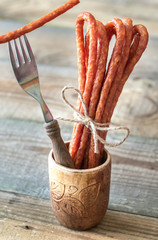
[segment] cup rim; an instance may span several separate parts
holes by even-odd
[[[57,169],[58,167],[58,169],[63,171],[64,172],[79,173],[88,173],[94,171],[92,172],[100,170],[106,167],[106,165],[108,165],[111,161],[111,156],[107,149],[104,148],[105,153],[106,151],[107,157],[107,158],[105,162],[98,166],[93,168],[87,169],[74,169],[63,166],[55,162],[54,158],[53,157],[53,149],[51,149],[51,150],[48,157],[49,165],[50,163],[56,166]]]

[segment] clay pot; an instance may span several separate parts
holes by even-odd
[[[111,159],[110,155],[107,150],[104,153],[104,160],[103,164],[95,168],[79,170],[77,169],[72,169],[62,166],[58,164],[54,161],[53,153],[51,149],[49,156],[48,163],[49,161],[49,180],[50,186],[51,200],[53,211],[56,217],[61,224],[69,228],[79,230],[83,230],[88,229],[96,225],[101,221],[104,216],[108,206],[110,186],[111,166]]]

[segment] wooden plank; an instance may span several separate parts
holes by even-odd
[[[13,239],[20,240],[29,240],[27,239],[41,240],[45,239],[49,240],[53,239],[60,240],[60,239],[67,240],[82,240],[80,239],[87,240],[92,239],[99,240],[106,240],[117,239],[115,238],[107,237],[102,235],[93,233],[94,234],[88,234],[76,232],[64,229],[60,226],[53,226],[53,224],[46,225],[44,221],[44,225],[34,224],[31,220],[31,224],[27,225],[27,222],[23,222],[15,220],[9,220],[7,219],[3,224],[3,228],[1,234],[1,240],[15,240]],[[9,234],[12,233],[11,235]]]
[[[110,20],[114,17],[122,18],[129,17],[133,20],[135,24],[140,23],[146,25],[149,30],[153,35],[158,36],[157,27],[157,8],[158,6],[156,1],[154,0],[149,1],[145,0],[137,1],[138,0],[128,1],[124,0],[118,1],[111,1],[97,0],[97,4],[95,0],[88,1],[90,0],[79,1],[81,3],[63,15],[53,20],[50,25],[64,26],[68,27],[74,27],[76,18],[79,13],[84,11],[91,12],[96,18],[104,23]],[[0,14],[1,18],[6,19],[9,15],[9,19],[15,19],[19,21],[24,21],[29,22],[34,20],[58,7],[62,4],[66,2],[66,0],[62,0],[58,1],[54,0],[46,0],[48,1],[37,0],[36,2],[32,1],[20,0],[14,0],[14,2],[10,2],[10,0],[0,0]],[[7,32],[5,30],[3,33]]]
[[[77,75],[77,62],[76,57],[75,34],[74,30],[70,29],[51,27],[44,27],[28,35],[36,57],[40,76],[41,89],[43,96],[54,115],[69,118],[73,117],[72,111],[62,102],[61,95],[61,91],[64,86],[78,86]],[[132,135],[144,137],[157,138],[158,134],[158,83],[157,79],[158,71],[157,66],[158,58],[158,54],[155,54],[156,49],[158,49],[158,38],[150,38],[149,45],[141,60],[136,67],[126,84],[120,98],[115,110],[112,121],[116,124],[129,126]],[[7,45],[0,45],[0,70],[1,74],[0,79],[0,104],[1,106],[0,117],[5,118],[22,119],[33,120],[42,122],[43,118],[40,107],[33,98],[24,93],[18,85],[12,71],[9,60]],[[17,23],[5,22],[0,21],[0,29],[4,28],[10,30],[13,26],[17,28]],[[70,92],[69,95],[72,103],[76,104],[76,93]]]
[[[0,219],[1,240],[10,240],[17,239],[15,240],[38,239],[62,239],[66,240],[69,239],[102,240],[118,239],[141,240],[145,239],[156,240],[158,235],[158,230],[157,226],[158,222],[158,219],[149,217],[145,217],[137,215],[130,214],[113,211],[108,210],[102,222],[98,226],[93,228],[90,230],[81,232],[79,231],[74,231],[61,226],[56,219],[52,212],[51,206],[49,201],[40,199],[26,197],[15,194],[4,192],[0,192]]]
[[[158,110],[157,106],[158,102],[157,61],[157,55],[154,55],[154,50],[158,48],[158,39],[151,39],[149,47],[150,51],[144,54],[143,59],[136,68],[133,74],[128,81],[120,98],[113,117],[113,123],[125,125],[130,128],[131,134],[127,141],[121,146],[114,149],[109,149],[113,157],[113,166],[110,203],[109,207],[113,209],[154,216],[158,216],[157,203],[158,195],[156,185],[158,181],[157,179],[158,143],[157,137],[158,133]],[[46,136],[42,127],[43,117],[39,105],[29,96],[25,94],[17,84],[11,69],[8,57],[7,46],[2,44],[0,47],[1,58],[0,65],[1,74],[0,79],[0,101],[1,109],[0,113],[1,123],[1,165],[7,164],[2,175],[4,177],[9,167],[10,177],[8,181],[3,180],[3,188],[21,192],[25,192],[34,196],[48,198],[49,196],[47,169],[47,155],[51,146],[49,140]],[[56,116],[72,117],[72,111],[63,104],[60,96],[60,92],[64,85],[77,85],[77,72],[74,53],[76,51],[74,35],[74,31],[69,29],[50,27],[46,27],[29,35],[31,43],[35,52],[39,68],[42,93],[52,112]],[[63,124],[63,137],[70,140],[72,128],[72,124],[68,125]],[[76,94],[70,93],[70,99],[75,105],[76,99]],[[24,168],[21,175],[17,172],[20,167],[27,164]],[[50,47],[54,44],[58,44],[52,48],[52,53],[48,54]],[[63,44],[64,36],[71,41]],[[43,183],[45,191],[41,188],[38,183],[39,181]],[[119,137],[115,134],[109,138],[115,140]],[[58,52],[59,46],[62,47],[61,53]],[[20,186],[16,184],[22,179]],[[24,133],[26,140],[22,141]],[[32,159],[35,159],[32,167]],[[8,148],[8,141],[11,148]],[[27,174],[29,170],[31,175]],[[37,135],[38,141],[35,139]]]
[[[73,113],[63,104],[61,97],[61,92],[62,88],[66,85],[70,85],[77,86],[77,70],[76,57],[75,34],[74,30],[64,29],[66,30],[55,28],[53,30],[50,28],[44,28],[42,32],[37,31],[35,35],[30,34],[28,38],[29,38],[36,57],[39,71],[40,79],[41,89],[43,96],[51,110],[54,116],[61,116],[62,111],[65,117]],[[26,94],[19,86],[16,80],[14,75],[9,61],[9,57],[8,53],[7,44],[3,45],[0,45],[0,69],[1,73],[0,80],[0,104],[1,106],[0,117],[5,118],[18,118],[23,119],[36,120],[42,122],[43,118],[40,107],[34,99]],[[9,30],[11,30],[12,26],[17,27],[17,24],[9,22],[8,24],[4,25],[0,21],[0,28],[6,27]],[[76,103],[76,95],[73,92],[69,95],[74,97],[72,99],[74,104]],[[64,44],[63,39],[66,38],[67,40]],[[37,45],[37,38],[39,39],[38,41],[39,45]],[[54,52],[49,52],[51,48]],[[38,47],[40,47],[40,52],[38,48]]]
[[[0,172],[0,190],[7,191],[11,191],[32,196],[35,197],[49,199],[48,173],[47,166],[47,158],[51,145],[49,140],[45,133],[41,123],[17,120],[0,119],[0,147],[1,151],[0,158],[0,163],[1,167]],[[157,151],[158,139],[149,139],[135,138],[131,136],[122,146],[109,150],[112,155],[112,167],[111,190],[109,208],[112,209],[145,215],[158,217],[158,190],[157,186],[158,180],[158,164]],[[72,129],[69,126],[61,125],[63,138],[66,140],[70,139]],[[113,141],[118,141],[117,135],[113,136]],[[112,138],[109,139],[111,142]]]
[[[158,54],[155,53],[158,48],[157,27],[155,21],[157,17],[156,5],[153,0],[151,5],[145,0],[140,2],[134,1],[130,5],[130,10],[135,22],[147,23],[150,31],[150,39],[148,48],[128,81],[120,98],[113,117],[113,123],[130,126],[131,134],[128,140],[121,146],[114,149],[109,149],[113,157],[112,183],[111,188],[110,208],[125,211],[153,216],[157,216],[157,178],[158,142],[157,138],[158,134],[158,85],[157,78],[158,72],[157,68]],[[0,160],[2,168],[1,171],[1,189],[15,191],[28,194],[32,196],[48,198],[49,196],[47,169],[47,155],[51,146],[49,140],[46,136],[42,127],[43,117],[39,106],[32,98],[24,93],[17,84],[9,62],[7,45],[0,45],[0,105],[1,109],[0,114]],[[42,93],[52,112],[55,116],[72,117],[72,112],[62,102],[60,95],[61,89],[66,85],[70,85],[77,86],[77,71],[75,37],[75,32],[73,28],[77,12],[83,8],[91,10],[100,18],[104,21],[105,15],[104,8],[112,10],[107,14],[105,20],[117,15],[124,16],[123,10],[128,6],[124,1],[115,4],[99,0],[96,4],[93,0],[89,7],[88,1],[82,1],[79,8],[74,8],[74,12],[69,13],[61,18],[50,27],[44,27],[28,35],[35,54],[39,68],[41,87]],[[0,10],[4,18],[18,16],[18,6],[23,6],[24,2],[16,1],[13,9],[7,2],[2,0],[0,3]],[[0,20],[0,34],[9,31],[23,25],[23,22]],[[63,124],[63,136],[68,139],[72,128],[72,124],[68,125]],[[49,10],[39,4],[37,9],[29,13],[34,17],[35,12],[42,15],[44,10]],[[30,11],[32,5],[30,5],[25,9],[24,7],[23,14],[19,19],[24,19],[24,12]],[[76,94],[70,93],[70,99],[74,104],[76,101]],[[147,11],[141,11],[141,15],[137,14],[142,6]],[[119,139],[116,134],[109,139]],[[52,9],[51,0],[47,7]],[[39,186],[39,179],[45,187]],[[64,28],[63,21],[66,25],[72,28]],[[151,15],[151,11],[153,16],[146,15],[148,10]],[[60,24],[60,28],[55,27]],[[21,171],[19,174],[18,167]],[[34,4],[31,0],[30,4]]]

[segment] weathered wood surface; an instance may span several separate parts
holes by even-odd
[[[15,240],[32,239],[36,240],[51,239],[76,240],[80,239],[87,240],[104,240],[118,239],[131,240],[157,240],[158,232],[157,223],[158,225],[158,219],[154,218],[124,213],[108,210],[106,215],[100,224],[90,230],[81,232],[79,231],[73,231],[63,227],[59,224],[53,214],[51,209],[50,202],[46,200],[31,198],[12,193],[5,193],[1,192],[0,195],[0,211],[1,223],[0,227],[1,231],[1,240]]]
[[[72,29],[59,28],[53,27],[44,27],[28,35],[36,57],[38,65],[40,77],[41,89],[42,93],[54,115],[58,116],[62,114],[63,117],[72,117],[72,111],[62,102],[61,95],[61,91],[64,86],[67,85],[77,86],[77,65],[75,39],[75,31]],[[157,78],[158,72],[157,67],[158,57],[155,53],[158,48],[158,41],[151,39],[148,47],[141,60],[136,67],[126,84],[120,98],[113,117],[113,123],[126,125],[130,128],[132,136],[133,135],[148,137],[153,138],[157,138],[158,134],[158,84]],[[3,45],[0,45],[0,70],[1,74],[0,79],[1,83],[0,87],[1,105],[0,117],[11,118],[26,119],[39,121],[43,121],[41,110],[36,102],[29,96],[23,92],[16,82],[9,62],[7,44]],[[18,24],[9,22],[4,24],[4,21],[0,21],[0,29],[13,29],[12,24],[16,28]],[[76,93],[70,92],[70,98],[73,104],[76,102]]]
[[[75,27],[75,22],[76,16],[81,12],[85,11],[90,12],[99,20],[105,22],[113,18],[113,17],[117,17],[121,18],[130,17],[136,23],[141,23],[147,26],[147,27],[153,35],[158,36],[157,26],[158,16],[157,14],[158,4],[157,0],[138,0],[140,1],[134,0],[98,0],[96,4],[96,0],[80,0],[80,4],[79,4],[68,12],[48,24],[51,25],[70,27]],[[38,0],[34,1],[20,0],[22,1],[17,0],[11,1],[13,0],[0,0],[0,14],[1,18],[6,19],[15,19],[18,21],[24,21],[22,22],[32,21],[51,11],[62,4],[66,2],[65,0],[55,1],[57,0],[50,0],[44,1]],[[6,28],[3,33],[7,31]]]
[[[49,138],[45,134],[42,124],[32,121],[0,119],[0,137],[1,147],[0,162],[1,166],[0,171],[0,189],[4,191],[12,191],[21,194],[25,194],[34,197],[49,199],[48,170],[47,158],[51,145]],[[156,161],[157,147],[158,143],[157,139],[151,139],[145,140],[141,138],[137,138],[130,136],[128,140],[122,145],[114,149],[108,149],[112,154],[112,169],[111,188],[109,208],[111,209],[140,214],[149,216],[158,217],[158,190],[157,186],[158,180],[158,162]],[[72,130],[70,126],[61,125],[62,131],[62,135],[66,142],[66,140],[70,139]],[[114,140],[118,140],[116,135]]]
[[[72,231],[59,226],[50,210],[47,162],[47,156],[51,147],[50,141],[46,135],[42,125],[43,119],[40,107],[31,97],[25,94],[17,84],[10,65],[8,54],[7,44],[0,45],[0,166],[0,199],[1,217],[0,226],[2,233],[2,240],[23,239],[40,239],[42,233],[42,239],[90,239],[157,239],[157,221],[154,217],[158,217],[158,95],[158,40],[157,19],[158,2],[154,0],[127,1],[103,0],[95,1],[81,0],[80,4],[65,14],[45,26],[27,35],[32,46],[38,65],[42,93],[52,112],[55,116],[72,117],[73,113],[61,100],[61,89],[66,85],[77,86],[77,68],[75,34],[75,18],[82,11],[89,11],[99,20],[106,22],[114,17],[132,17],[134,24],[143,23],[148,29],[150,37],[148,47],[126,84],[117,105],[112,121],[116,124],[126,125],[130,128],[131,134],[124,144],[116,148],[109,150],[112,155],[112,177],[109,210],[103,221],[98,227],[83,233]],[[48,0],[44,1],[39,0],[35,1],[15,0],[14,2],[9,0],[0,0],[0,34],[6,33],[23,25],[50,11],[65,1]],[[71,138],[72,124],[61,122],[62,134],[65,141]],[[70,92],[69,97],[74,104],[76,101],[76,94]],[[117,134],[109,135],[109,140],[118,140]],[[32,229],[27,229],[27,224]],[[10,232],[14,233],[11,238]],[[145,215],[140,216],[134,214]]]

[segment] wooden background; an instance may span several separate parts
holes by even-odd
[[[105,23],[114,17],[124,18],[129,16],[135,24],[143,24],[147,27],[150,37],[148,47],[126,83],[114,113],[112,121],[116,124],[125,125],[130,128],[131,133],[125,143],[118,147],[108,149],[112,155],[112,176],[109,209],[102,223],[91,231],[82,233],[71,231],[60,226],[52,214],[49,199],[49,192],[47,166],[47,158],[51,145],[43,129],[43,118],[39,105],[29,96],[24,93],[18,85],[13,74],[9,60],[7,44],[0,45],[0,173],[0,214],[1,218],[0,225],[2,232],[2,240],[16,239],[30,239],[31,234],[36,239],[49,239],[53,237],[60,239],[157,239],[158,231],[156,226],[158,213],[158,82],[158,0],[144,0],[137,1],[123,0],[90,0],[81,0],[80,4],[45,26],[27,35],[34,51],[38,66],[42,94],[54,116],[70,117],[74,114],[61,100],[61,90],[65,85],[77,86],[77,64],[75,34],[75,20],[78,14],[83,11],[89,11],[99,20]],[[0,35],[13,30],[53,10],[66,1],[48,0],[44,1],[38,0],[34,1],[18,0],[0,0]],[[66,141],[71,138],[72,124],[60,122],[63,137]],[[76,103],[76,94],[70,93],[71,102]],[[118,140],[119,136],[116,134],[109,136],[109,140]],[[40,237],[41,230],[44,237]],[[29,232],[26,226],[30,226]],[[12,238],[9,232],[13,233]]]

